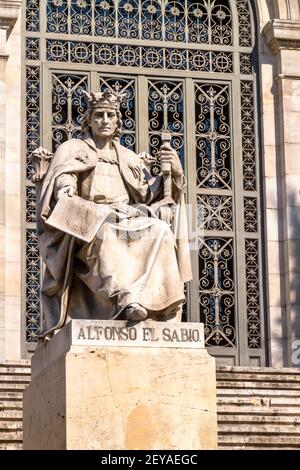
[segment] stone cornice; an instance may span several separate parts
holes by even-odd
[[[18,17],[20,6],[21,8],[22,0],[0,0],[0,28],[3,29],[11,29],[14,25]]]
[[[279,50],[283,49],[287,49],[300,50],[300,20],[286,20],[274,19],[266,24],[263,30],[266,38],[266,42],[274,54],[278,53]]]

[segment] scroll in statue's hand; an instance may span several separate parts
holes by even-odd
[[[176,151],[173,149],[167,144],[163,144],[160,148],[160,159],[162,164],[170,163],[171,167],[172,175],[174,178],[182,177],[183,171],[180,160],[178,156]]]
[[[64,195],[68,195],[69,197],[73,197],[76,193],[76,188],[70,185],[68,185],[59,190],[57,194],[57,199]]]

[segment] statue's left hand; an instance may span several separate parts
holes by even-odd
[[[183,173],[183,171],[180,160],[176,151],[173,149],[167,144],[163,144],[160,148],[160,157],[161,163],[170,163],[171,165],[172,176],[176,178],[181,176]]]

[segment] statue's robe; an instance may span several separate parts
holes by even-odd
[[[68,140],[57,149],[40,189],[37,205],[37,225],[41,256],[44,263],[41,289],[42,337],[62,327],[66,320],[67,315],[72,318],[91,319],[117,319],[127,306],[132,303],[139,303],[148,310],[149,317],[159,320],[171,318],[184,300],[183,286],[191,277],[190,260],[183,192],[185,181],[183,176],[179,181],[173,180],[173,197],[178,209],[177,214],[176,234],[173,234],[167,223],[157,218],[147,217],[141,213],[138,217],[123,216],[117,223],[104,222],[101,231],[101,237],[96,235],[91,243],[84,243],[75,237],[49,226],[47,222],[56,203],[58,190],[64,185],[76,183],[78,196],[88,201],[97,202],[99,182],[96,177],[99,173],[97,149],[91,135],[86,135],[85,138]],[[119,196],[124,208],[131,208],[133,204],[150,205],[162,199],[163,185],[161,176],[152,178],[143,159],[114,140],[113,142],[117,158],[117,167],[125,194]],[[107,200],[101,200],[101,204],[114,205],[106,193]],[[116,227],[122,236],[116,237]]]

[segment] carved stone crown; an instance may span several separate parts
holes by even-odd
[[[88,93],[89,92],[83,91],[86,96],[88,100],[88,108],[98,108],[100,107],[109,108],[116,110],[120,110],[120,105],[122,101],[127,95],[119,93],[106,89],[105,91],[96,93],[92,92]]]

